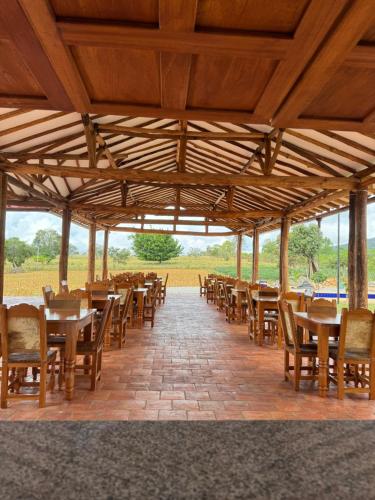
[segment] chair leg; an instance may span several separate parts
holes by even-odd
[[[91,383],[90,390],[95,391],[96,389],[97,376],[98,364],[97,365],[98,361],[97,353],[93,353],[91,357]]]
[[[295,391],[299,391],[300,385],[301,369],[302,359],[300,356],[296,355],[294,358],[294,385]]]
[[[371,360],[370,359],[369,376],[369,398],[370,400],[374,400],[375,398],[375,363]]]
[[[55,385],[55,374],[56,364],[56,360],[53,360],[51,364],[50,373],[50,377],[48,387],[48,388],[52,394],[53,393]]]
[[[344,397],[344,366],[342,362],[343,361],[338,361],[337,364],[337,395],[338,399],[342,400]]]
[[[8,384],[9,372],[8,365],[3,362],[2,371],[1,392],[1,408],[6,410],[7,406]]]
[[[288,352],[285,348],[284,355],[284,380],[287,381],[289,380],[288,376],[290,372],[289,371],[289,361],[290,363],[289,354],[289,350]]]
[[[61,390],[64,382],[65,366],[65,350],[60,348],[59,353],[59,363],[58,382],[58,389]]]
[[[44,408],[46,403],[46,399],[47,379],[47,364],[45,364],[40,367],[39,393],[39,406],[40,408]]]

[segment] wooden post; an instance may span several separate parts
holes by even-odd
[[[368,286],[367,253],[367,205],[368,193],[367,189],[362,189],[350,193],[349,208],[349,233],[348,256],[348,278],[349,300],[349,309],[368,308]]]
[[[259,277],[259,235],[258,230],[254,227],[253,234],[253,244],[252,265],[252,284],[256,283]]]
[[[67,280],[68,274],[68,269],[69,247],[70,230],[71,220],[71,209],[65,208],[62,214],[62,232],[60,253],[59,268],[59,286],[61,285],[61,281]]]
[[[367,189],[361,189],[356,192],[356,240],[357,244],[356,255],[356,308],[368,308],[368,271],[367,264],[368,266],[367,251],[367,207],[368,193]]]
[[[349,309],[355,309],[356,305],[356,237],[356,192],[350,192],[349,201],[349,230],[348,253],[348,289]]]
[[[89,229],[89,234],[88,257],[88,273],[87,280],[90,284],[91,283],[95,281],[95,262],[96,240],[96,223],[91,223]]]
[[[108,252],[109,234],[109,230],[105,230],[104,233],[103,253],[102,268],[102,279],[105,280],[108,278]]]
[[[4,288],[4,275],[5,253],[5,238],[6,216],[7,188],[7,176],[4,172],[0,172],[0,304],[4,303],[3,302]]]
[[[242,257],[242,234],[239,234],[237,237],[237,279],[241,280]]]
[[[286,292],[289,290],[288,267],[288,242],[290,225],[290,221],[287,217],[283,217],[281,223],[280,247],[279,266],[279,272],[280,292]]]

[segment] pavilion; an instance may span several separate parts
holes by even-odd
[[[5,210],[42,210],[62,215],[62,239],[59,280],[67,278],[69,235],[71,219],[90,228],[88,280],[94,279],[95,231],[105,230],[103,276],[107,275],[108,232],[112,231],[193,234],[188,225],[204,225],[206,235],[236,235],[238,239],[237,271],[241,270],[241,236],[253,236],[253,282],[258,278],[259,233],[281,227],[280,281],[283,291],[288,289],[288,232],[291,224],[321,218],[349,208],[350,218],[348,277],[350,306],[367,305],[366,205],[373,200],[375,133],[375,102],[374,87],[375,57],[374,36],[375,14],[372,0],[326,2],[322,0],[269,2],[268,8],[256,1],[249,2],[154,0],[114,3],[65,0],[24,0],[3,3],[0,29],[1,66],[3,78],[0,83],[1,127],[0,164],[1,171],[0,208],[0,297],[3,289]],[[146,216],[173,216],[173,230],[145,229]],[[151,221],[157,225],[172,223],[162,218]],[[228,227],[228,232],[218,233],[214,226]]]

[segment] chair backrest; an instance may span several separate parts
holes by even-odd
[[[46,324],[44,306],[37,307],[25,303],[12,306],[8,309],[5,305],[0,305],[0,321],[3,361],[7,361],[10,353],[39,352],[41,361],[45,361],[47,356],[47,343]]]
[[[49,301],[54,297],[54,293],[51,286],[49,285],[44,286],[46,287],[42,287],[43,298],[45,307],[49,307]]]
[[[258,284],[250,284],[249,283],[248,288],[253,291],[258,291],[260,289],[260,285]]]
[[[108,293],[108,291],[110,286],[109,279],[108,281],[102,282],[100,282],[86,283],[86,287],[85,287],[87,291],[103,291]]]
[[[73,289],[75,290],[71,290],[69,294],[69,298],[74,299],[80,300],[80,307],[86,309],[91,307],[91,295],[88,291],[80,289]]]
[[[359,352],[364,353],[370,358],[375,356],[375,315],[370,311],[366,309],[358,309],[349,311],[345,307],[342,311],[340,331],[338,353],[338,358],[343,360],[345,356],[345,352]]]
[[[304,294],[300,294],[300,295],[296,292],[284,292],[280,294],[280,300],[284,300],[290,304],[291,304],[292,308],[294,312],[301,312],[305,310]]]
[[[253,298],[251,289],[248,286],[246,289],[246,298],[248,306],[249,313],[249,317],[251,317],[251,315],[254,319],[256,316],[256,309],[254,306]]]
[[[56,309],[63,310],[61,309],[70,310],[79,310],[81,307],[81,299],[69,298],[70,297],[63,299],[56,299],[50,300],[49,304],[49,308],[52,309]]]
[[[167,273],[166,276],[165,280],[164,287],[166,287],[168,281],[169,273]]]
[[[120,283],[115,283],[115,293],[119,295],[121,295],[120,302],[121,305],[124,305],[125,303],[129,288],[131,291],[133,288],[131,283],[127,282],[118,282]]]
[[[60,283],[59,292],[62,293],[69,293],[69,289],[68,285],[67,280],[62,280]]]
[[[261,287],[258,292],[260,297],[277,297],[279,293],[279,289],[278,288],[266,287]]]
[[[298,339],[297,330],[294,318],[293,310],[291,304],[284,300],[278,300],[278,306],[279,314],[284,335],[284,339],[286,344],[290,346],[294,346],[297,352],[300,348]]]
[[[98,332],[95,337],[94,345],[96,349],[99,349],[103,344],[105,331],[106,331],[108,324],[111,319],[111,313],[113,308],[114,302],[114,298],[112,297],[111,299],[107,301],[104,308],[100,325]]]
[[[202,284],[202,278],[200,274],[198,274],[199,281],[200,287],[204,286]]]
[[[336,300],[331,301],[323,298],[317,298],[319,299],[312,300],[310,304],[307,305],[307,313],[315,313],[324,315],[329,316],[335,316],[337,313],[337,307]]]

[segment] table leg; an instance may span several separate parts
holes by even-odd
[[[259,331],[258,344],[261,346],[263,344],[264,336],[264,308],[262,303],[260,301],[258,304],[258,315],[259,327]]]
[[[143,311],[144,301],[144,297],[143,293],[138,293],[137,296],[137,324],[138,328],[142,328],[143,324]]]
[[[328,333],[323,327],[317,332],[318,338],[318,346],[319,368],[319,395],[322,397],[326,397],[328,392],[328,356],[329,352],[328,339]]]
[[[72,326],[70,330],[66,333],[65,354],[65,398],[69,401],[73,399],[74,392],[75,378],[76,351],[76,347],[78,335],[78,330],[77,326]]]
[[[91,341],[93,338],[94,323],[93,318],[91,322],[91,323],[84,328],[83,333],[84,341],[87,342]],[[90,357],[91,356],[88,355],[84,356],[84,364],[85,366],[89,366],[90,362]],[[84,370],[84,374],[89,374],[89,368],[88,368]]]
[[[104,349],[109,349],[111,345],[111,332],[113,316],[113,308],[108,322],[108,323],[104,333]]]
[[[241,302],[241,294],[239,291],[236,295],[237,317],[238,322],[241,323],[242,318],[241,317],[242,309]]]

